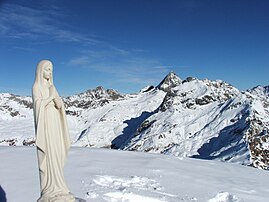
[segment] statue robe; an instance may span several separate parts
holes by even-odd
[[[70,139],[67,125],[66,116],[64,108],[62,101],[58,104],[63,106],[56,106],[52,100],[48,105],[46,99],[50,96],[43,91],[42,93],[39,86],[35,85],[34,84],[33,88],[33,103],[35,123],[36,139],[37,153],[39,168],[40,184],[41,192],[41,196],[38,200],[38,202],[62,201],[74,202],[75,200],[72,194],[70,194],[69,190],[66,185],[64,180],[63,169],[65,161],[68,151],[70,147]],[[56,90],[55,88],[58,97],[59,96]]]

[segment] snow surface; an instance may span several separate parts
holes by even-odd
[[[118,101],[112,101],[104,106],[92,109],[92,108],[87,109],[82,112],[81,117],[78,124],[76,124],[80,126],[81,130],[84,129],[84,132],[78,133],[78,135],[73,138],[73,145],[78,146],[106,147],[110,148],[111,144],[120,145],[128,139],[130,135],[134,133],[139,125],[159,107],[166,93],[162,91],[154,91],[154,92],[134,94],[132,95],[126,95],[126,99]]]
[[[178,202],[182,201],[193,202],[268,202],[269,194],[268,180],[269,178],[269,172],[235,164],[212,161],[176,157],[157,154],[101,149],[72,147],[69,154],[65,169],[65,177],[71,191],[78,197],[86,199],[86,201],[105,202]],[[6,147],[2,146],[0,149],[0,202],[10,202],[35,201],[39,196],[39,182],[36,152],[35,147]]]

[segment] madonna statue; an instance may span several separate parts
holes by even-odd
[[[68,189],[64,179],[63,169],[64,165],[70,145],[69,132],[68,130],[64,105],[53,83],[53,78],[52,74],[53,70],[53,64],[48,60],[41,60],[37,66],[36,72],[36,76],[32,91],[35,127],[37,152],[39,171],[41,195],[37,202],[75,202],[75,199]]]

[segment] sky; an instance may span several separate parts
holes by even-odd
[[[54,66],[54,82],[60,94],[66,96],[80,93],[98,86],[102,86],[107,89],[115,89],[122,93],[135,93],[147,85],[157,85],[169,72],[174,71],[182,80],[189,76],[201,79],[223,80],[231,84],[240,90],[245,90],[260,85],[269,85],[269,1],[265,0],[94,0],[45,0],[0,0],[0,92],[7,92],[20,95],[31,95],[31,90],[34,80],[36,66],[41,59],[48,59],[52,61]]]

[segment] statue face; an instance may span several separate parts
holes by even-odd
[[[52,65],[50,64],[46,66],[45,67],[43,70],[43,78],[47,80],[49,80],[51,78],[52,72]]]

